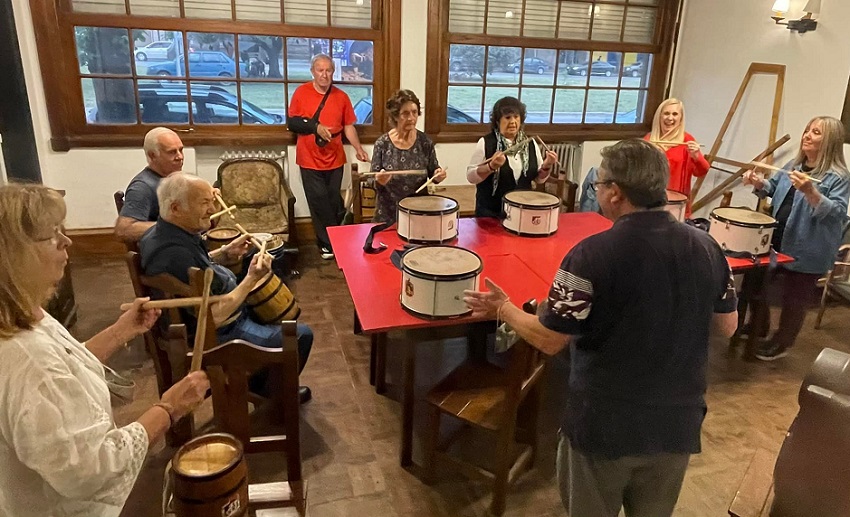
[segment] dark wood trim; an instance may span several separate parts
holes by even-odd
[[[845,143],[850,143],[850,80],[848,80],[848,86],[846,91],[845,96],[843,107],[841,115],[841,120],[845,128]]]
[[[576,125],[528,124],[525,131],[529,134],[538,135],[547,142],[576,141],[613,141],[628,138],[641,138],[651,130],[651,124],[634,125],[619,124],[592,125],[586,124]],[[474,143],[488,131],[488,124],[474,125],[464,125],[464,131],[443,131],[429,135],[435,143]]]
[[[601,41],[575,40],[513,36],[483,35],[462,34],[446,34],[449,43],[473,45],[486,45],[512,47],[541,48],[561,50],[578,50],[624,52],[653,53],[661,50],[659,45]]]

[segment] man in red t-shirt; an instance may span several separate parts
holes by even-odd
[[[296,162],[300,168],[302,181],[319,247],[323,259],[334,258],[326,228],[340,224],[344,215],[344,206],[340,193],[344,166],[346,159],[341,136],[343,132],[356,151],[356,157],[359,161],[368,162],[370,158],[361,145],[354,125],[356,118],[350,99],[345,92],[331,85],[335,65],[329,56],[322,54],[313,57],[311,63],[312,81],[297,88],[290,103],[287,122],[288,129],[298,134],[296,149]],[[324,98],[324,103],[318,116],[315,116]]]

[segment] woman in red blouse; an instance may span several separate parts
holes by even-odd
[[[670,177],[668,183],[668,188],[682,193],[690,197],[692,178],[704,176],[709,171],[709,164],[701,152],[699,145],[691,135],[685,131],[685,114],[682,102],[674,98],[669,98],[661,103],[654,115],[651,132],[644,137],[664,151],[668,159],[670,171]],[[687,210],[687,215],[690,216],[690,201]]]

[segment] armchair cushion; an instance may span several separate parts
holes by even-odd
[[[247,205],[259,205],[280,204],[280,172],[273,164],[262,160],[238,161],[224,165],[220,173],[222,197],[230,204],[234,204],[241,208]]]
[[[246,206],[240,207],[236,214],[236,222],[242,225],[249,232],[253,233],[262,232],[274,234],[286,234],[289,230],[287,220],[282,207],[278,204],[271,204],[264,206]],[[224,223],[228,223],[225,219]]]

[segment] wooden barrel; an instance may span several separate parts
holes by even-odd
[[[376,190],[366,185],[362,185],[361,192],[361,213],[364,218],[371,218],[374,214],[376,206]]]
[[[229,227],[216,227],[208,231],[206,235],[207,242],[207,246],[210,251],[217,249],[229,243],[240,235],[240,231],[235,228]]]
[[[293,294],[277,275],[270,273],[247,295],[246,302],[255,320],[265,324],[297,319],[301,311]]]
[[[176,517],[242,517],[247,515],[248,501],[247,465],[244,459],[242,444],[231,434],[217,433],[198,437],[188,442],[179,449],[172,460],[173,504]]]

